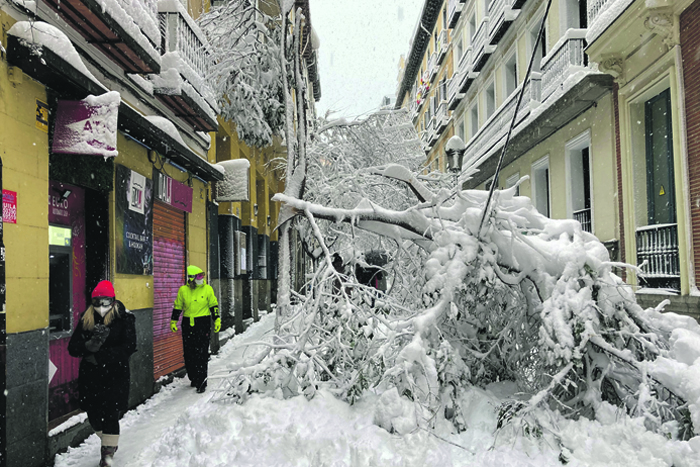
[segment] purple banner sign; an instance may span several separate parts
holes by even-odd
[[[117,125],[120,96],[118,92],[112,91],[99,96],[88,96],[85,100],[77,101],[71,101],[59,100],[52,149],[52,153],[96,155],[107,157],[113,157],[117,155]]]
[[[192,212],[192,205],[193,189],[185,184],[178,182],[164,174],[154,171],[154,177],[156,181],[156,198],[161,201],[177,209],[190,213]]]

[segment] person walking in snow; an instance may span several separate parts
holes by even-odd
[[[79,368],[79,407],[87,413],[89,423],[101,440],[101,454],[100,467],[111,466],[113,457],[117,450],[120,431],[119,420],[128,408],[130,381],[129,358],[136,350],[136,339],[135,318],[115,296],[114,288],[111,282],[103,280],[93,289],[91,304],[81,316],[68,344],[68,351],[71,356],[82,359]]]
[[[190,264],[187,268],[187,284],[180,287],[175,301],[171,318],[171,329],[173,333],[178,331],[177,323],[181,313],[183,314],[182,331],[184,357],[186,370],[192,386],[197,388],[198,393],[204,392],[207,385],[209,350],[212,315],[214,319],[214,332],[219,333],[221,326],[221,321],[219,313],[218,302],[212,287],[205,282],[205,273],[198,267]]]

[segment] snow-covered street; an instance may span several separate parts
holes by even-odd
[[[493,387],[491,391],[473,390],[465,404],[470,409],[467,418],[469,429],[459,434],[450,434],[450,426],[438,427],[433,434],[420,429],[402,436],[391,434],[376,424],[374,419],[397,411],[388,398],[367,394],[353,407],[322,390],[309,402],[302,395],[284,400],[275,397],[253,396],[243,405],[214,401],[216,384],[213,380],[205,395],[196,394],[186,376],[167,386],[141,406],[127,413],[123,419],[119,450],[114,460],[114,467],[312,466],[460,466],[467,465],[492,466],[561,466],[560,451],[547,433],[536,436],[500,434],[497,440],[494,435],[499,398],[509,386]],[[700,466],[700,455],[691,448],[693,442],[670,441],[645,429],[641,421],[620,417],[611,409],[608,420],[557,420],[560,436],[566,447],[569,466],[654,466]],[[210,374],[221,373],[227,366],[242,361],[246,344],[269,338],[274,320],[273,315],[266,315],[243,334],[231,339],[210,362]],[[80,446],[56,457],[55,467],[95,467],[99,459],[99,441],[93,434]]]

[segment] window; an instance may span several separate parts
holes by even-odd
[[[476,30],[476,13],[473,13],[469,21],[469,30],[470,44],[474,45],[473,44],[474,40],[474,37],[477,31]]]
[[[493,81],[486,89],[485,93],[486,105],[486,116],[487,120],[492,116],[495,111],[496,106],[495,97],[495,87]]]
[[[464,53],[464,49],[463,38],[460,36],[456,46],[456,62],[459,63]]]
[[[533,65],[533,71],[540,71],[541,67],[541,62],[542,58],[546,55],[547,46],[546,42],[547,34],[547,30],[546,25],[542,33],[537,50],[535,54],[535,59]],[[529,49],[531,52],[537,41],[537,37],[542,19],[538,19],[535,23],[534,27],[530,31]]]
[[[506,181],[506,188],[510,188],[516,185],[520,178],[520,176],[519,172],[516,173],[508,177]],[[518,186],[515,191],[514,197],[515,196],[520,196],[520,187]]]
[[[465,125],[465,121],[466,120],[462,119],[457,123],[456,133],[459,138],[464,142],[466,142]]]
[[[580,222],[583,230],[592,233],[592,213],[590,165],[590,137],[588,132],[571,141],[566,144],[566,151],[569,174],[568,179],[570,183],[568,200],[569,200],[569,210],[572,217]]]
[[[550,181],[548,156],[546,156],[532,164],[532,198],[535,208],[542,214],[548,217],[551,217],[550,200]]]
[[[447,21],[447,7],[446,5],[443,9],[442,14],[442,29],[445,30],[448,28]]]
[[[439,89],[439,103],[443,101],[447,100],[447,82],[446,78],[443,77],[440,82]]]
[[[469,138],[473,138],[478,132],[479,128],[478,103],[474,103],[470,111],[471,133]]]
[[[504,67],[504,73],[505,96],[509,96],[516,90],[518,81],[517,76],[517,66],[516,53],[514,52],[506,61]]]
[[[561,31],[562,35],[566,30],[571,29],[587,28],[587,4],[586,0],[561,0],[562,5],[561,24]]]

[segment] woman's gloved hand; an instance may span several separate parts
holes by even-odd
[[[92,338],[86,342],[85,346],[88,351],[95,353],[99,350],[106,340],[110,332],[110,328],[102,324],[97,324],[94,329]]]

